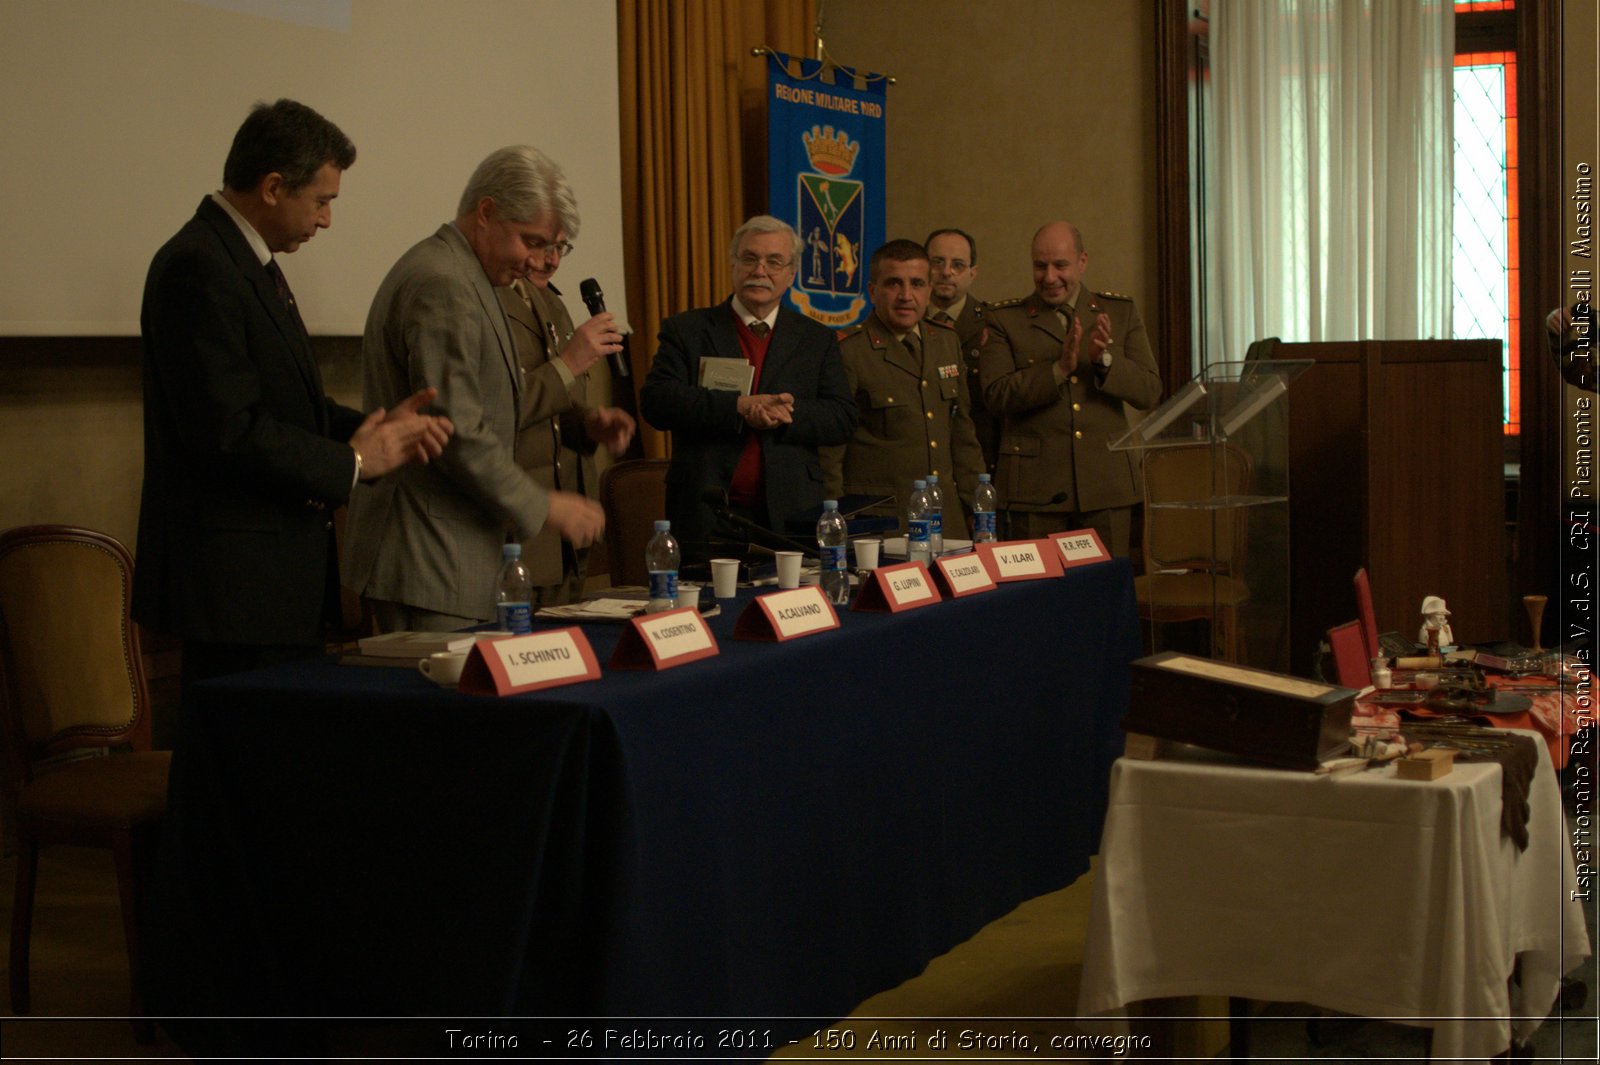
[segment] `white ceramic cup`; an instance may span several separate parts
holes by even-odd
[[[454,687],[458,685],[468,654],[464,651],[441,651],[419,660],[418,669],[424,676],[441,686]]]
[[[675,608],[698,608],[701,594],[701,584],[693,583],[679,581],[677,593]]]
[[[715,558],[710,560],[710,566],[712,571],[714,596],[719,599],[733,598],[736,594],[739,569],[738,559]]]
[[[798,588],[800,580],[802,553],[797,551],[775,551],[779,588],[785,590]]]
[[[875,538],[862,538],[853,541],[857,569],[872,570],[878,568],[882,540]]]

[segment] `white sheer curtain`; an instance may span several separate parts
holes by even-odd
[[[1452,4],[1443,0],[1211,0],[1209,33],[1215,122],[1207,226],[1208,347],[1212,362],[1240,359],[1250,341],[1272,335],[1291,341],[1448,337],[1451,329],[1452,79],[1454,28]]]

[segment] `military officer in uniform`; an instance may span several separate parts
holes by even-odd
[[[539,249],[529,275],[495,291],[509,321],[524,376],[524,404],[516,435],[515,460],[542,488],[580,493],[592,499],[598,496],[597,443],[604,440],[616,454],[626,449],[635,428],[632,417],[618,408],[595,407],[596,376],[607,372],[604,354],[622,339],[612,314],[602,312],[576,328],[552,277],[572,247],[566,236],[575,220],[565,219],[556,240]],[[577,547],[547,526],[523,546],[523,560],[534,586],[535,608],[581,600],[590,549]]]
[[[998,493],[1014,539],[1036,538],[1076,528],[1094,528],[1113,555],[1128,555],[1132,507],[1141,497],[1132,454],[1109,451],[1108,443],[1129,428],[1123,404],[1145,411],[1157,405],[1163,390],[1143,322],[1131,298],[1087,288],[1081,281],[1089,259],[1078,230],[1068,222],[1052,222],[1036,232],[1032,246],[1035,291],[1027,297],[992,305],[988,317],[988,338],[981,350],[980,375],[985,401],[1002,419],[996,474]]]
[[[969,292],[977,276],[976,249],[973,237],[958,228],[934,229],[924,243],[931,265],[931,284],[927,317],[936,322],[953,326],[960,342],[972,404],[970,413],[983,454],[987,472],[994,473],[999,433],[999,419],[988,412],[984,404],[979,376],[979,357],[985,333],[986,303]]]
[[[969,504],[984,463],[969,413],[970,401],[958,338],[953,326],[923,320],[930,289],[930,262],[922,246],[910,240],[893,240],[877,250],[870,261],[868,289],[873,311],[864,323],[840,335],[840,352],[859,413],[856,429],[848,444],[821,448],[825,495],[867,494],[894,495],[893,513],[902,523],[913,480],[937,473],[944,488],[943,532],[947,539],[967,539],[968,525],[962,504]]]

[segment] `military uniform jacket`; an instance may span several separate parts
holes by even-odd
[[[1131,452],[1110,452],[1109,442],[1129,429],[1123,403],[1145,411],[1160,401],[1161,383],[1142,321],[1131,298],[1080,287],[1075,313],[1083,318],[1082,358],[1076,371],[1058,388],[1051,369],[1067,337],[1057,314],[1036,295],[988,307],[988,335],[980,356],[980,376],[986,403],[1002,420],[995,479],[1002,507],[1025,511],[1089,511],[1132,505],[1141,497]],[[1109,370],[1088,363],[1093,320],[1102,312],[1109,316],[1113,341]]]
[[[902,521],[914,480],[938,473],[945,496],[943,527],[946,538],[967,538],[966,520],[956,497],[969,501],[984,463],[968,411],[970,402],[958,338],[952,326],[923,321],[920,366],[906,347],[873,315],[863,324],[840,335],[840,351],[858,413],[856,429],[847,445],[821,448],[825,494],[834,498],[847,494],[894,495],[894,515]]]
[[[495,290],[507,316],[524,375],[522,404],[515,448],[515,460],[545,490],[562,490],[597,497],[598,489],[594,441],[588,437],[583,421],[592,408],[588,401],[592,375],[606,372],[602,360],[567,387],[553,362],[574,331],[572,319],[556,288],[542,289],[528,284],[531,307],[512,286]],[[535,587],[548,587],[564,580],[562,539],[555,530],[547,526],[523,546],[523,558]]]
[[[994,473],[1000,427],[1000,418],[990,414],[984,402],[979,369],[981,350],[987,323],[988,305],[969,293],[961,312],[953,324],[961,346],[961,351],[967,374],[967,388],[971,398],[970,413],[978,441],[983,453],[986,472]]]

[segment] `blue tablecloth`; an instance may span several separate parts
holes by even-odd
[[[1086,870],[1104,817],[1109,766],[1120,751],[1130,662],[1140,651],[1130,567],[1121,560],[897,615],[841,612],[842,629],[777,645],[734,641],[731,627],[749,592],[712,620],[721,656],[659,673],[607,671],[600,681],[500,700],[439,690],[415,672],[312,661],[203,683],[186,709],[153,918],[161,943],[150,942],[152,1010],[161,1014],[401,1016],[840,1016],[1027,899],[1066,885]],[[604,666],[621,628],[596,625],[586,630]]]

